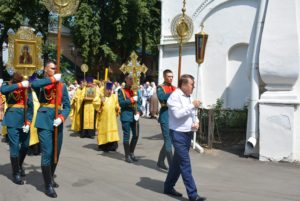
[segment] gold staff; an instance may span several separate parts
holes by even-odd
[[[174,38],[178,40],[179,44],[179,53],[178,72],[178,81],[182,73],[181,72],[182,54],[182,50],[183,44],[184,42],[189,40],[190,39],[193,32],[193,24],[191,18],[189,17],[185,14],[186,10],[185,6],[187,1],[183,0],[183,4],[182,13],[178,15],[172,20],[171,31]]]
[[[58,14],[58,18],[59,18],[58,22],[57,43],[57,66],[56,73],[60,73],[60,65],[61,45],[61,35],[62,21],[62,17],[71,15],[72,14],[76,11],[79,4],[79,0],[43,0],[44,5],[46,6],[49,11],[53,12]],[[57,164],[58,156],[58,127],[54,127],[54,163]],[[55,118],[58,118],[58,97],[56,94],[55,99]],[[56,91],[58,94],[59,90],[58,87],[58,83],[56,83]]]

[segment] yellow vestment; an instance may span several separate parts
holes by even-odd
[[[83,129],[95,129],[94,125],[95,121],[95,109],[93,104],[93,100],[100,94],[99,89],[97,86],[93,86],[91,87],[84,87],[82,92],[84,95],[83,106]]]
[[[84,96],[83,91],[83,89],[77,88],[74,96],[72,100],[71,101],[71,109],[70,118],[72,122],[71,129],[72,130],[76,132],[77,132],[81,131],[82,127],[81,125],[82,117],[82,104]]]
[[[117,116],[118,116],[120,108],[118,102],[118,97],[114,94],[113,94],[109,97],[105,97],[105,101],[104,102],[100,101],[102,96],[97,96],[94,100],[94,106],[97,112],[97,127],[98,135],[97,139],[98,145],[100,145],[112,142],[116,142],[120,140],[118,132]]]

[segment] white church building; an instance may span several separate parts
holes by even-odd
[[[246,105],[248,106],[248,117],[245,148],[245,155],[251,155],[257,157],[261,160],[284,161],[300,161],[300,84],[299,79],[300,61],[300,0],[186,0],[186,14],[193,20],[193,35],[201,31],[200,25],[204,24],[204,30],[208,35],[204,62],[200,65],[196,64],[194,36],[183,45],[181,74],[191,74],[195,77],[196,87],[193,95],[203,102],[203,107],[208,108],[213,106],[217,99],[224,99],[224,108],[241,108]],[[163,82],[162,72],[166,69],[171,69],[174,74],[174,84],[177,84],[178,58],[178,42],[173,36],[171,31],[172,21],[177,15],[181,14],[182,0],[161,0],[162,11],[159,65],[159,83]]]

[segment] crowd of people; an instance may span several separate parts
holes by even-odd
[[[143,114],[142,117],[149,118],[156,118],[158,119],[159,110],[160,106],[157,95],[157,87],[155,83],[156,82],[152,82],[146,81],[144,84],[139,86],[139,90],[141,91],[142,101],[142,110]],[[77,89],[80,87],[77,80],[73,81],[74,82],[68,81],[67,84],[70,100],[72,100],[73,99]],[[114,82],[112,88],[112,92],[113,94],[117,94],[119,89],[123,89],[125,86],[125,82],[121,83],[117,82],[118,81]],[[98,81],[98,85],[99,87],[103,86],[104,82],[105,81]]]
[[[2,123],[5,127],[10,148],[10,155],[14,183],[22,185],[25,172],[22,166],[30,144],[40,143],[41,151],[41,167],[45,185],[45,194],[53,198],[57,197],[55,189],[59,186],[54,180],[54,175],[58,162],[62,145],[63,131],[63,123],[70,115],[71,123],[71,130],[77,133],[82,138],[96,138],[99,149],[105,152],[116,151],[120,140],[117,118],[120,118],[123,136],[124,160],[128,163],[136,163],[139,157],[136,156],[135,149],[140,135],[140,118],[157,118],[161,126],[164,143],[158,155],[157,167],[168,172],[164,187],[164,193],[173,196],[183,196],[174,187],[180,175],[182,176],[190,201],[201,201],[206,199],[198,195],[195,183],[192,174],[189,153],[192,131],[198,129],[199,125],[195,110],[200,104],[200,100],[193,100],[190,96],[194,88],[194,78],[190,75],[183,75],[179,80],[179,89],[172,85],[173,75],[171,69],[163,72],[164,82],[156,87],[155,83],[147,81],[136,91],[132,89],[134,80],[132,74],[126,73],[124,83],[112,82],[108,80],[100,81],[89,77],[78,84],[77,81],[64,83],[61,79],[61,74],[55,74],[56,66],[54,62],[49,61],[44,68],[43,77],[32,79],[29,84],[19,73],[14,73],[12,80],[1,87],[1,103],[7,103]],[[11,121],[12,118],[18,118],[18,121]],[[54,112],[58,108],[58,115]],[[167,158],[168,166],[164,162]],[[54,137],[57,133],[57,138]]]

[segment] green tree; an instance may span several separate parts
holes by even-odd
[[[3,44],[6,40],[7,43],[7,32],[10,27],[15,31],[19,28],[26,18],[28,19],[28,25],[36,29],[37,32],[41,32],[46,37],[48,26],[48,15],[49,13],[41,2],[40,0],[33,1],[31,0],[0,0],[0,26],[2,27],[0,30],[0,77],[3,77],[3,70],[4,72],[2,49]]]

